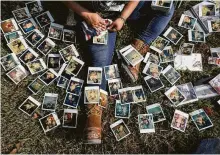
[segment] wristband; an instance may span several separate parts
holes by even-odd
[[[117,17],[120,19],[125,23],[126,21],[126,19],[121,16]]]

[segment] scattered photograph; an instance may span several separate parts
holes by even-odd
[[[170,8],[172,5],[172,0],[154,0],[152,3],[152,5],[159,7],[166,8]]]
[[[5,34],[4,36],[7,43],[10,43],[15,40],[21,37],[23,36],[21,35],[23,35],[21,31],[17,31],[13,32],[10,32]]]
[[[131,87],[126,87],[128,88],[123,88],[118,90],[119,96],[122,104],[124,104],[133,103],[134,101],[134,100]]]
[[[199,14],[200,18],[202,16],[215,16],[216,14],[216,8],[215,4],[210,3],[208,4],[200,4],[199,7]]]
[[[110,96],[113,96],[118,95],[118,90],[122,88],[122,86],[121,79],[119,78],[117,79],[108,80],[108,84],[109,88]]]
[[[20,110],[29,116],[31,116],[34,112],[41,104],[41,103],[37,101],[37,100],[30,96],[19,106],[19,108]]]
[[[61,124],[59,119],[56,113],[54,112],[52,113],[47,115],[39,119],[39,120],[44,132],[46,133],[46,132],[50,131],[55,128]]]
[[[8,71],[14,68],[18,65],[20,64],[20,63],[17,57],[14,53],[11,53],[7,55],[2,57],[0,60],[0,62],[2,66],[5,71]]]
[[[204,32],[189,30],[188,31],[188,40],[194,42],[205,42],[205,36]]]
[[[182,13],[180,20],[178,24],[178,26],[188,29],[194,29],[195,25],[197,21],[197,18],[195,18],[191,16],[183,14]]]
[[[33,18],[30,18],[18,24],[23,32],[25,34],[26,34],[33,31],[33,30],[37,28],[37,24],[35,22]]]
[[[107,45],[108,39],[108,31],[106,30],[107,31],[102,31],[100,35],[98,36],[94,36],[93,39],[93,44],[102,44]]]
[[[143,61],[144,63],[151,62],[155,64],[159,64],[158,65],[160,64],[160,60],[158,56],[149,52],[148,51]]]
[[[190,55],[193,53],[194,48],[194,44],[188,43],[183,43],[180,47],[181,56],[182,55],[187,55],[185,56]]]
[[[94,104],[99,103],[100,95],[99,86],[89,86],[85,87],[84,103],[87,104]]]
[[[216,47],[218,48],[210,48],[211,56],[213,57],[220,58],[220,47]]]
[[[99,106],[101,106],[103,108],[107,108],[108,104],[108,92],[107,92],[104,90],[100,89],[100,99]]]
[[[116,64],[112,64],[114,65],[105,66],[104,69],[105,76],[106,80],[115,79],[120,77],[119,72],[118,65]]]
[[[81,96],[73,94],[68,92],[67,94],[66,92],[66,95],[63,105],[74,108],[78,108],[77,107],[79,103],[80,97]]]
[[[62,39],[63,30],[64,26],[56,23],[51,23],[50,26],[48,34],[48,37],[53,39],[60,40]]]
[[[74,55],[77,59],[79,56],[79,54],[76,48],[73,44],[72,44],[68,46],[59,51],[60,54],[64,61],[65,62],[67,62],[71,60]]]
[[[59,76],[62,76],[69,80],[69,78],[70,80],[73,75],[65,69],[67,68],[66,65],[67,67],[67,63],[63,63],[58,73]]]
[[[140,133],[150,133],[155,132],[155,128],[153,119],[153,115],[151,114],[139,114],[138,117],[138,121]]]
[[[36,74],[46,69],[47,68],[45,63],[44,62],[42,58],[38,59],[37,59],[27,63],[26,66],[27,66],[29,70],[32,75],[35,74]]]
[[[148,114],[152,114],[153,116],[153,122],[156,123],[166,120],[164,113],[160,104],[158,103],[153,104],[148,106],[146,106],[146,108]]]
[[[19,65],[17,66],[6,74],[15,84],[17,84],[23,80],[28,74],[24,67],[21,65]]]
[[[36,46],[44,37],[44,35],[37,29],[35,29],[25,38],[31,46]]]
[[[217,76],[210,81],[209,82],[209,83],[216,91],[220,96],[220,74],[217,75]]]
[[[63,122],[62,127],[67,128],[75,128],[77,127],[77,123],[78,111],[77,109],[64,109],[63,120]]]
[[[171,46],[167,46],[167,48],[166,46],[160,55],[159,53],[160,59],[160,63],[166,63],[174,61],[174,52]]]
[[[208,84],[204,84],[202,85],[194,86],[194,89],[199,100],[200,99],[205,99],[217,96],[219,95],[215,90],[213,87]]]
[[[178,110],[175,110],[173,118],[171,123],[171,127],[178,130],[182,132],[185,132],[185,128],[186,128],[189,116],[188,114]]]
[[[170,65],[168,65],[162,72],[163,75],[173,86],[181,77],[180,73],[179,73]]]
[[[31,15],[27,7],[26,7],[12,11],[13,16],[14,14],[15,19],[18,23],[31,17]]]
[[[159,54],[163,52],[164,48],[168,45],[169,41],[159,36],[153,41],[153,42],[150,46],[151,49],[159,53]]]
[[[208,57],[208,64],[211,64],[220,66],[220,58],[214,57]]]
[[[52,69],[48,69],[47,71],[40,76],[39,77],[40,81],[41,79],[43,83],[44,81],[45,85],[48,85],[46,86],[50,85],[58,76],[58,74]]]
[[[33,49],[29,47],[26,51],[25,50],[19,58],[21,62],[25,64],[34,60],[37,59],[38,55],[39,56]]]
[[[63,42],[74,43],[76,42],[76,32],[72,30],[64,29],[63,32],[63,39],[62,40]]]
[[[75,76],[77,76],[80,71],[84,65],[84,62],[81,60],[73,56],[72,59],[71,58],[68,64],[65,69],[67,72]]]
[[[220,32],[220,20],[213,20],[211,21],[206,21],[208,22],[208,26],[209,32]]]
[[[58,97],[58,94],[50,93],[45,93],[44,98],[42,105],[42,110],[55,111]]]
[[[131,133],[128,128],[127,126],[121,118],[120,120],[119,120],[114,123],[110,125],[110,127],[117,141],[119,141],[123,139],[129,135],[131,134]]]
[[[118,118],[124,118],[122,119],[126,118],[129,118],[130,116],[130,104],[121,104],[121,101],[120,100],[116,100],[115,109],[115,117]]]
[[[64,77],[65,76],[60,76],[58,82],[57,81],[57,86],[65,89],[67,88],[69,81],[70,80]]]
[[[102,82],[102,67],[88,67],[87,82],[87,84],[101,84]]]
[[[156,78],[150,77],[152,76],[148,76],[144,78],[145,81],[147,85],[151,92],[154,92],[162,88],[164,88],[164,84],[162,82],[158,77],[158,79]]]
[[[134,48],[130,48],[130,49],[123,53],[123,58],[124,56],[126,60],[127,59],[128,62],[133,66],[137,65],[138,64],[144,59],[142,55]]]
[[[50,68],[55,69],[59,69],[60,67],[60,55],[58,54],[48,54],[47,61],[47,67]]]
[[[35,17],[36,20],[40,27],[42,28],[48,25],[52,22],[54,22],[54,20],[49,11],[47,11]]]
[[[43,8],[40,1],[34,1],[26,3],[25,4],[26,6],[29,11],[30,14],[35,14],[40,12],[43,11]]]
[[[165,33],[162,35],[165,37],[174,44],[177,45],[177,44],[181,39],[183,36],[182,34],[177,31],[177,30],[172,27],[169,27]]]
[[[2,21],[1,22],[1,29],[3,33],[7,33],[12,32],[19,30],[18,26],[14,18],[12,18]]]
[[[173,106],[177,106],[186,99],[185,98],[185,97],[179,90],[176,86],[171,87],[167,92],[166,90],[165,94],[172,103]]]
[[[7,45],[10,49],[11,51],[17,55],[21,53],[27,49],[28,47],[28,46],[23,37],[21,37],[17,39],[7,44]]]
[[[55,44],[51,39],[47,38],[36,48],[45,56],[55,47]]]
[[[38,79],[40,78],[38,76],[35,80],[28,85],[28,89],[34,94],[36,95],[45,85],[42,81],[43,80]]]
[[[132,88],[132,92],[134,103],[138,103],[146,101],[146,97],[142,86],[137,86]]]
[[[192,56],[191,61],[192,59],[191,63],[191,67],[190,65],[189,70],[194,71],[203,71],[203,68],[202,57],[201,53],[193,53]]]
[[[71,80],[70,78],[68,86],[66,90],[66,91],[72,93],[76,95],[80,95],[82,87],[83,87],[84,80],[79,79],[74,77],[71,77]]]
[[[147,75],[149,75],[155,78],[159,78],[160,75],[162,70],[164,69],[160,66],[156,64],[149,62],[148,62],[144,68],[143,73]]]

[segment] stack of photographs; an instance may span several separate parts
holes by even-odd
[[[188,40],[192,42],[205,42],[205,36],[204,32],[197,31],[193,30],[188,30]]]
[[[36,29],[34,30],[25,38],[29,44],[33,47],[37,45],[44,37],[44,35],[38,30]]]
[[[31,74],[33,75],[43,71],[47,68],[45,63],[42,58],[38,59],[37,59],[30,62],[26,63],[26,65],[28,68]]]
[[[168,13],[172,7],[173,3],[173,0],[153,0],[151,4],[151,7],[152,9],[162,11]]]
[[[48,54],[47,61],[47,68],[58,69],[60,68],[60,55],[58,54]]]
[[[117,79],[108,80],[108,84],[110,95],[111,96],[115,96],[119,94],[118,90],[124,87],[122,87],[121,79],[119,78]]]
[[[155,64],[158,64],[159,66],[160,62],[159,56],[156,55],[149,52],[148,52],[145,57],[143,61],[144,63],[151,62]]]
[[[99,106],[101,106],[103,108],[107,108],[108,104],[108,92],[107,92],[104,90],[100,89],[100,99]]]
[[[217,96],[220,95],[208,84],[202,84],[204,85],[194,86],[194,89],[199,100],[200,99],[205,99]]]
[[[6,74],[15,84],[17,84],[23,80],[23,79],[27,77],[28,74],[24,67],[22,65],[18,65]]]
[[[220,32],[220,20],[219,19],[217,20],[209,20],[208,23],[209,32]]]
[[[26,20],[31,17],[31,15],[27,7],[23,7],[25,8],[22,8],[12,11],[12,13],[14,16],[16,21],[19,23],[22,21]]]
[[[167,48],[166,46],[160,55],[159,53],[160,60],[161,65],[163,63],[173,62],[174,60],[174,52],[171,46],[167,46]]]
[[[7,43],[10,43],[15,40],[21,37],[23,36],[21,35],[23,35],[21,31],[14,31],[16,32],[11,32],[4,34],[5,39]]]
[[[108,80],[119,78],[120,78],[118,66],[117,64],[113,64],[113,65],[106,66],[104,67],[105,79]]]
[[[66,62],[70,61],[73,56],[75,56],[77,59],[79,56],[79,54],[76,48],[73,44],[72,44],[68,46],[59,51],[59,52],[61,56],[64,61],[65,62]]]
[[[164,88],[164,84],[162,82],[159,78],[155,78],[151,76],[148,76],[144,78],[144,80],[146,83],[148,87],[152,93],[162,88]]]
[[[182,132],[186,132],[185,131],[188,121],[189,116],[188,114],[178,110],[175,110],[173,118],[171,123],[171,127],[178,130]]]
[[[155,128],[153,119],[153,115],[151,114],[139,114],[138,117],[138,121],[140,133],[150,133],[155,132]]]
[[[87,104],[98,104],[100,100],[100,93],[99,86],[87,86],[86,88],[85,86],[84,97],[84,103]]]
[[[193,30],[197,21],[197,18],[195,18],[191,16],[183,14],[182,14],[179,22],[178,25],[179,26],[184,28]]]
[[[64,29],[63,32],[63,36],[62,40],[63,42],[72,43],[76,43],[76,32],[72,30]]]
[[[35,22],[33,18],[30,18],[18,24],[21,29],[25,35],[26,34],[27,34],[31,32],[35,29],[37,28],[37,24]]]
[[[58,98],[58,94],[50,93],[45,93],[44,98],[42,105],[42,110],[53,111],[55,111]]]
[[[145,65],[145,66],[143,70],[143,73],[147,75],[149,75],[155,78],[159,78],[160,75],[163,69],[162,67],[156,64],[149,62]]]
[[[180,73],[179,73],[170,65],[168,65],[162,72],[163,76],[173,85],[179,80],[181,76]]]
[[[156,123],[166,120],[164,113],[160,104],[158,103],[153,104],[148,106],[146,106],[146,108],[148,114],[152,114],[153,116],[153,122]]]
[[[122,119],[126,118],[129,118],[130,116],[130,104],[121,104],[121,101],[120,100],[116,100],[115,109],[115,117],[118,118],[124,118]]]
[[[58,76],[58,74],[52,69],[48,69],[47,71],[40,76],[39,77],[40,81],[41,79],[43,83],[48,86],[49,85],[52,83],[54,82],[52,81],[56,81],[55,80]]]
[[[21,37],[17,39],[7,44],[7,45],[10,49],[11,51],[17,55],[22,53],[23,51],[27,50],[28,46],[23,37]]]
[[[220,74],[217,75],[217,76],[210,81],[209,82],[209,83],[216,91],[220,96]]]
[[[28,48],[27,50],[23,52],[19,58],[20,61],[25,64],[29,62],[33,61],[37,59],[39,55],[31,48]]]
[[[20,110],[29,116],[33,116],[32,115],[35,111],[41,104],[41,103],[37,101],[37,100],[30,96],[19,106],[19,108]]]
[[[4,34],[7,33],[11,32],[15,32],[15,31],[19,30],[18,26],[14,18],[12,18],[2,21],[1,22],[1,29]]]
[[[100,35],[98,36],[94,36],[93,39],[93,44],[102,44],[107,45],[108,41],[108,31],[106,30],[107,31],[102,31]]]
[[[28,85],[28,89],[35,95],[45,86],[45,84],[41,79],[40,80],[38,76],[35,80]]]
[[[59,119],[56,113],[54,112],[52,113],[51,113],[39,119],[39,121],[43,129],[43,130],[45,133],[52,130],[57,127],[61,124]]]
[[[30,14],[36,14],[44,10],[43,9],[43,8],[40,1],[34,1],[26,3],[25,4],[26,6],[29,11]]]
[[[48,34],[48,37],[53,39],[60,40],[62,39],[63,30],[64,26],[59,24],[53,23],[51,23],[50,26]]]
[[[150,46],[151,49],[159,53],[160,55],[162,53],[164,49],[169,43],[169,41],[159,36],[153,41],[153,42]]]
[[[37,48],[45,57],[55,46],[55,44],[51,39],[47,38],[42,42],[41,43]]]
[[[48,25],[52,22],[54,22],[54,20],[49,11],[47,11],[35,17],[36,20],[40,27],[43,28]]]
[[[177,45],[177,44],[181,39],[183,36],[182,34],[177,31],[177,30],[172,27],[169,27],[165,33],[162,35],[165,37],[171,42],[176,45]]]
[[[77,126],[78,110],[76,109],[64,109],[63,118],[63,122],[62,127],[67,128],[76,128]]]
[[[88,67],[87,82],[87,84],[97,84],[101,85],[102,81],[102,67]]]
[[[3,56],[0,60],[0,62],[2,66],[5,71],[8,71],[14,68],[20,64],[20,63],[17,57],[14,53],[10,53],[10,54]]]

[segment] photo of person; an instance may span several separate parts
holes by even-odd
[[[48,55],[47,66],[49,68],[58,69],[60,66],[60,56],[59,55],[57,56],[51,56],[50,54]]]
[[[139,114],[138,117],[138,121],[140,132],[140,133],[144,133],[155,132],[155,129],[153,119],[153,115],[151,114]]]
[[[173,85],[175,83],[179,80],[181,76],[180,73],[179,73],[170,65],[168,66],[166,66],[168,67],[164,69],[163,74],[166,79]]]
[[[203,5],[199,6],[201,7],[201,16],[215,16],[216,12],[216,8],[214,4],[210,5]]]
[[[166,93],[165,91],[165,94],[170,100],[174,105],[174,106],[178,106],[178,104],[179,104],[183,101],[185,100],[185,96],[183,96],[183,95],[178,89],[176,86],[171,87]]]
[[[139,87],[138,85],[135,89],[134,87],[134,90],[132,91],[133,97],[133,99],[135,103],[142,102],[146,100],[144,92],[142,86]]]
[[[61,40],[63,31],[63,26],[59,24],[51,23],[48,34],[48,37],[51,38],[59,40]]]
[[[154,92],[164,87],[163,83],[162,82],[159,78],[157,79],[150,76],[148,76],[144,78],[145,81],[151,92]]]
[[[151,45],[150,48],[154,50],[159,53],[161,53],[165,47],[166,47],[169,42],[168,40],[167,42],[167,40],[163,38],[158,36]]]
[[[58,94],[46,93],[45,92],[44,99],[42,105],[42,109],[45,110],[55,111],[57,101],[58,97]]]
[[[31,17],[31,16],[29,12],[25,6],[24,8],[23,8],[16,10],[12,11],[12,12],[14,16],[18,23],[19,22],[20,22],[27,19]]]
[[[154,115],[153,116],[153,122],[155,123],[160,122],[166,120],[166,119],[163,112],[161,105],[159,103],[155,103],[157,104],[150,105],[146,107],[147,111],[147,113]]]
[[[38,54],[31,49],[29,47],[19,58],[24,64],[25,62],[25,64],[34,60],[38,57]]]
[[[178,26],[185,27],[183,28],[190,29],[194,29],[195,25],[197,21],[197,19],[193,17],[183,14],[182,15],[179,22]]]
[[[200,42],[205,42],[205,36],[204,32],[194,31],[188,31],[189,37],[189,41]]]
[[[26,40],[33,46],[35,46],[42,38],[43,40],[44,35],[38,30],[33,31],[30,35],[29,34],[26,38]]]
[[[17,39],[12,42],[7,44],[8,46],[11,50],[11,51],[17,55],[21,53],[27,49],[28,47],[28,46],[24,40],[25,39],[19,38]]]
[[[31,74],[35,74],[40,72],[46,69],[46,65],[43,60],[44,59],[38,59],[34,60],[30,62],[29,62],[26,64],[28,68],[31,73]]]
[[[14,53],[10,53],[12,54],[9,54],[5,56],[0,59],[1,63],[2,66],[5,71],[8,71],[14,68],[18,65],[20,64],[19,61]]]
[[[167,46],[160,55],[160,63],[165,63],[169,62],[174,61],[174,52],[171,46]]]
[[[168,29],[164,34],[165,37],[169,40],[176,45],[183,36],[183,35],[178,32],[178,31],[171,27],[168,28]]]
[[[117,64],[113,65],[105,66],[104,68],[105,76],[106,80],[110,79],[114,79],[119,77],[119,72]]]
[[[105,91],[101,89],[100,90],[100,100],[99,105],[104,108],[107,108],[108,104],[108,93]]]
[[[98,89],[95,88],[93,89],[94,88],[88,89],[87,90],[85,86],[85,103],[99,103],[99,96],[100,98],[99,91],[99,87],[97,87]]]
[[[108,31],[105,31],[101,32],[102,33],[98,36],[94,36],[93,39],[93,43],[96,44],[107,44],[108,38]]]
[[[153,54],[148,52],[145,57],[143,61],[143,62],[148,63],[146,62],[151,62],[155,64],[159,64],[158,65],[160,64],[160,60],[158,56],[159,55]]]
[[[130,116],[130,104],[121,104],[121,101],[120,100],[116,100],[115,109],[115,117],[120,118],[129,118]]]
[[[77,76],[79,72],[84,64],[85,63],[80,60],[74,57],[72,57],[72,58],[69,62],[65,70],[69,73],[75,75],[73,76]]]
[[[155,78],[159,78],[161,72],[163,68],[159,66],[156,64],[149,62],[148,62],[145,67],[143,71],[143,73],[144,73],[151,76]]]
[[[121,89],[121,91],[119,88],[119,94],[121,101],[122,104],[131,103],[135,102],[134,101],[132,93],[132,90],[125,90]]]
[[[142,55],[140,55],[140,53],[134,49],[135,50],[130,51],[129,53],[125,55],[125,59],[126,57],[128,61],[132,64],[138,64],[136,63],[143,59]]]
[[[188,117],[188,114],[185,113],[178,110],[175,110],[175,112],[171,123],[171,127],[183,132],[184,132],[187,125],[189,115]]]
[[[17,32],[13,32],[5,34],[4,36],[7,42],[8,43],[9,43],[17,39],[22,36],[22,35],[21,31],[15,31]]]
[[[70,45],[63,49],[59,51],[60,54],[65,62],[70,61],[74,55],[76,57],[76,59],[79,55],[74,45],[72,45],[74,44]]]
[[[49,11],[47,11],[43,13],[36,17],[35,18],[38,23],[40,26],[42,28],[48,25],[52,22],[54,22],[54,20]]]
[[[1,28],[3,32],[3,33],[7,33],[17,31],[19,29],[14,19],[15,18],[10,18],[12,19],[8,19],[1,22]]]
[[[171,3],[171,1],[167,0],[156,0],[156,4],[157,6],[166,7],[170,7]]]
[[[43,82],[47,85],[51,84],[58,76],[56,72],[52,69],[49,69],[39,77]]]
[[[44,10],[43,9],[40,1],[32,1],[34,2],[30,2],[25,4],[28,9],[30,13],[31,14],[35,14],[40,12]]]
[[[117,79],[113,79],[115,80],[110,80],[108,81],[109,91],[111,96],[118,95],[118,91],[121,87],[122,89],[121,80]]]
[[[94,70],[90,69],[88,70],[88,74],[87,83],[90,84],[101,84],[102,80],[102,70]]]
[[[57,83],[57,86],[64,88],[67,88],[69,81],[68,79],[62,76],[61,75]]]
[[[44,131],[45,132],[47,132],[51,130],[59,125],[60,125],[60,121],[59,121],[57,116],[56,113],[52,113],[48,115],[47,115],[44,117],[40,119],[39,120]]]
[[[33,18],[29,18],[31,19],[26,20],[18,25],[20,26],[20,27],[25,34],[26,34],[32,31],[37,28],[36,25],[35,20],[34,22]]]
[[[213,21],[208,21],[209,32],[220,32],[220,20],[211,20]]]
[[[67,91],[68,92],[78,95],[80,95],[80,94],[83,84],[82,80],[74,80],[72,77],[71,79],[68,86]]]
[[[193,52],[194,48],[194,44],[187,43],[183,43],[185,44],[181,45],[181,54],[184,55],[191,55]]]
[[[19,65],[6,74],[15,84],[17,84],[24,79],[27,75],[27,73],[25,69],[22,65]]]
[[[73,109],[69,110],[71,109],[64,109],[63,122],[63,127],[72,128],[76,128],[77,124],[77,113],[79,112],[75,112],[75,109],[71,110]]]
[[[74,107],[72,108],[77,108],[79,102],[80,96],[75,95],[70,93],[67,93],[63,104],[67,106]]]
[[[55,43],[51,40],[48,38],[44,40],[37,48],[42,54],[46,55],[55,47]]]
[[[63,41],[65,42],[69,42],[73,43],[76,42],[76,32],[71,30],[64,29],[63,34]]]
[[[117,141],[119,141],[128,136],[130,133],[129,129],[128,129],[123,120],[119,120],[110,126],[112,131],[113,132],[115,136]]]
[[[208,83],[216,90],[216,91],[219,95],[220,93],[220,74],[219,74]]]
[[[32,82],[28,87],[28,88],[32,93],[36,94],[46,85],[38,78]]]
[[[30,97],[27,98],[24,102],[25,103],[22,103],[19,107],[20,111],[21,110],[30,116],[31,116],[36,109],[40,106],[40,103],[30,96]]]

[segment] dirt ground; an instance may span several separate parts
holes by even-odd
[[[61,153],[70,154],[87,154],[91,153],[96,154],[136,153],[140,154],[147,153],[193,153],[196,149],[202,139],[209,138],[220,137],[220,107],[217,103],[220,97],[202,100],[192,103],[177,108],[180,110],[189,113],[200,108],[209,107],[213,112],[210,117],[214,125],[212,128],[199,132],[190,118],[185,133],[183,133],[170,127],[171,122],[175,108],[171,107],[168,100],[164,95],[165,89],[152,93],[149,90],[142,77],[137,83],[131,83],[125,73],[121,70],[122,79],[124,87],[130,86],[143,85],[147,97],[147,101],[141,104],[131,104],[131,117],[124,120],[131,132],[131,135],[119,142],[116,141],[114,136],[110,129],[110,125],[118,119],[114,117],[114,111],[115,105],[111,104],[106,110],[103,110],[103,117],[102,124],[103,130],[102,145],[87,145],[83,144],[83,130],[85,123],[85,113],[83,109],[83,103],[79,108],[78,129],[65,129],[60,126],[54,130],[45,135],[38,120],[34,120],[29,117],[20,111],[17,107],[31,94],[26,87],[37,77],[35,76],[29,76],[16,86],[7,76],[5,72],[2,68],[1,77],[1,153],[10,153],[15,147],[20,148],[15,153],[30,154],[53,154]],[[195,44],[195,53],[202,53],[204,72],[199,72],[181,71],[181,78],[176,84],[181,84],[189,82],[195,82],[204,77],[215,76],[220,72],[220,68],[212,65],[208,65],[207,59],[210,54],[209,47],[218,47],[220,44],[220,34],[216,33],[207,37],[207,42]],[[137,121],[137,114],[146,113],[145,107],[149,105],[160,101],[167,120],[156,124],[156,132],[149,134],[140,134]],[[65,95],[65,90],[58,87],[53,83],[51,86],[43,88],[39,94],[33,97],[42,103],[45,92],[55,93],[59,93],[57,112],[60,119],[62,117],[64,106],[62,105]],[[175,13],[169,24],[185,35],[179,44],[173,47],[175,50],[178,49],[180,43],[187,42],[187,31],[177,26],[180,17],[184,10],[188,9],[197,2],[183,2],[182,6]],[[1,2],[1,21],[13,17],[11,11],[25,6],[23,2]],[[122,31],[118,32],[118,36],[116,46],[116,51],[128,44],[132,37],[131,30],[126,26]],[[1,57],[9,53],[11,53],[4,39],[1,34]],[[52,52],[56,52],[66,45],[61,42],[56,42],[59,46]],[[120,66],[120,62],[115,55],[112,63],[116,63]],[[171,86],[162,76],[162,80],[167,87]],[[79,78],[84,76],[83,72],[85,73],[88,68],[84,68]]]

